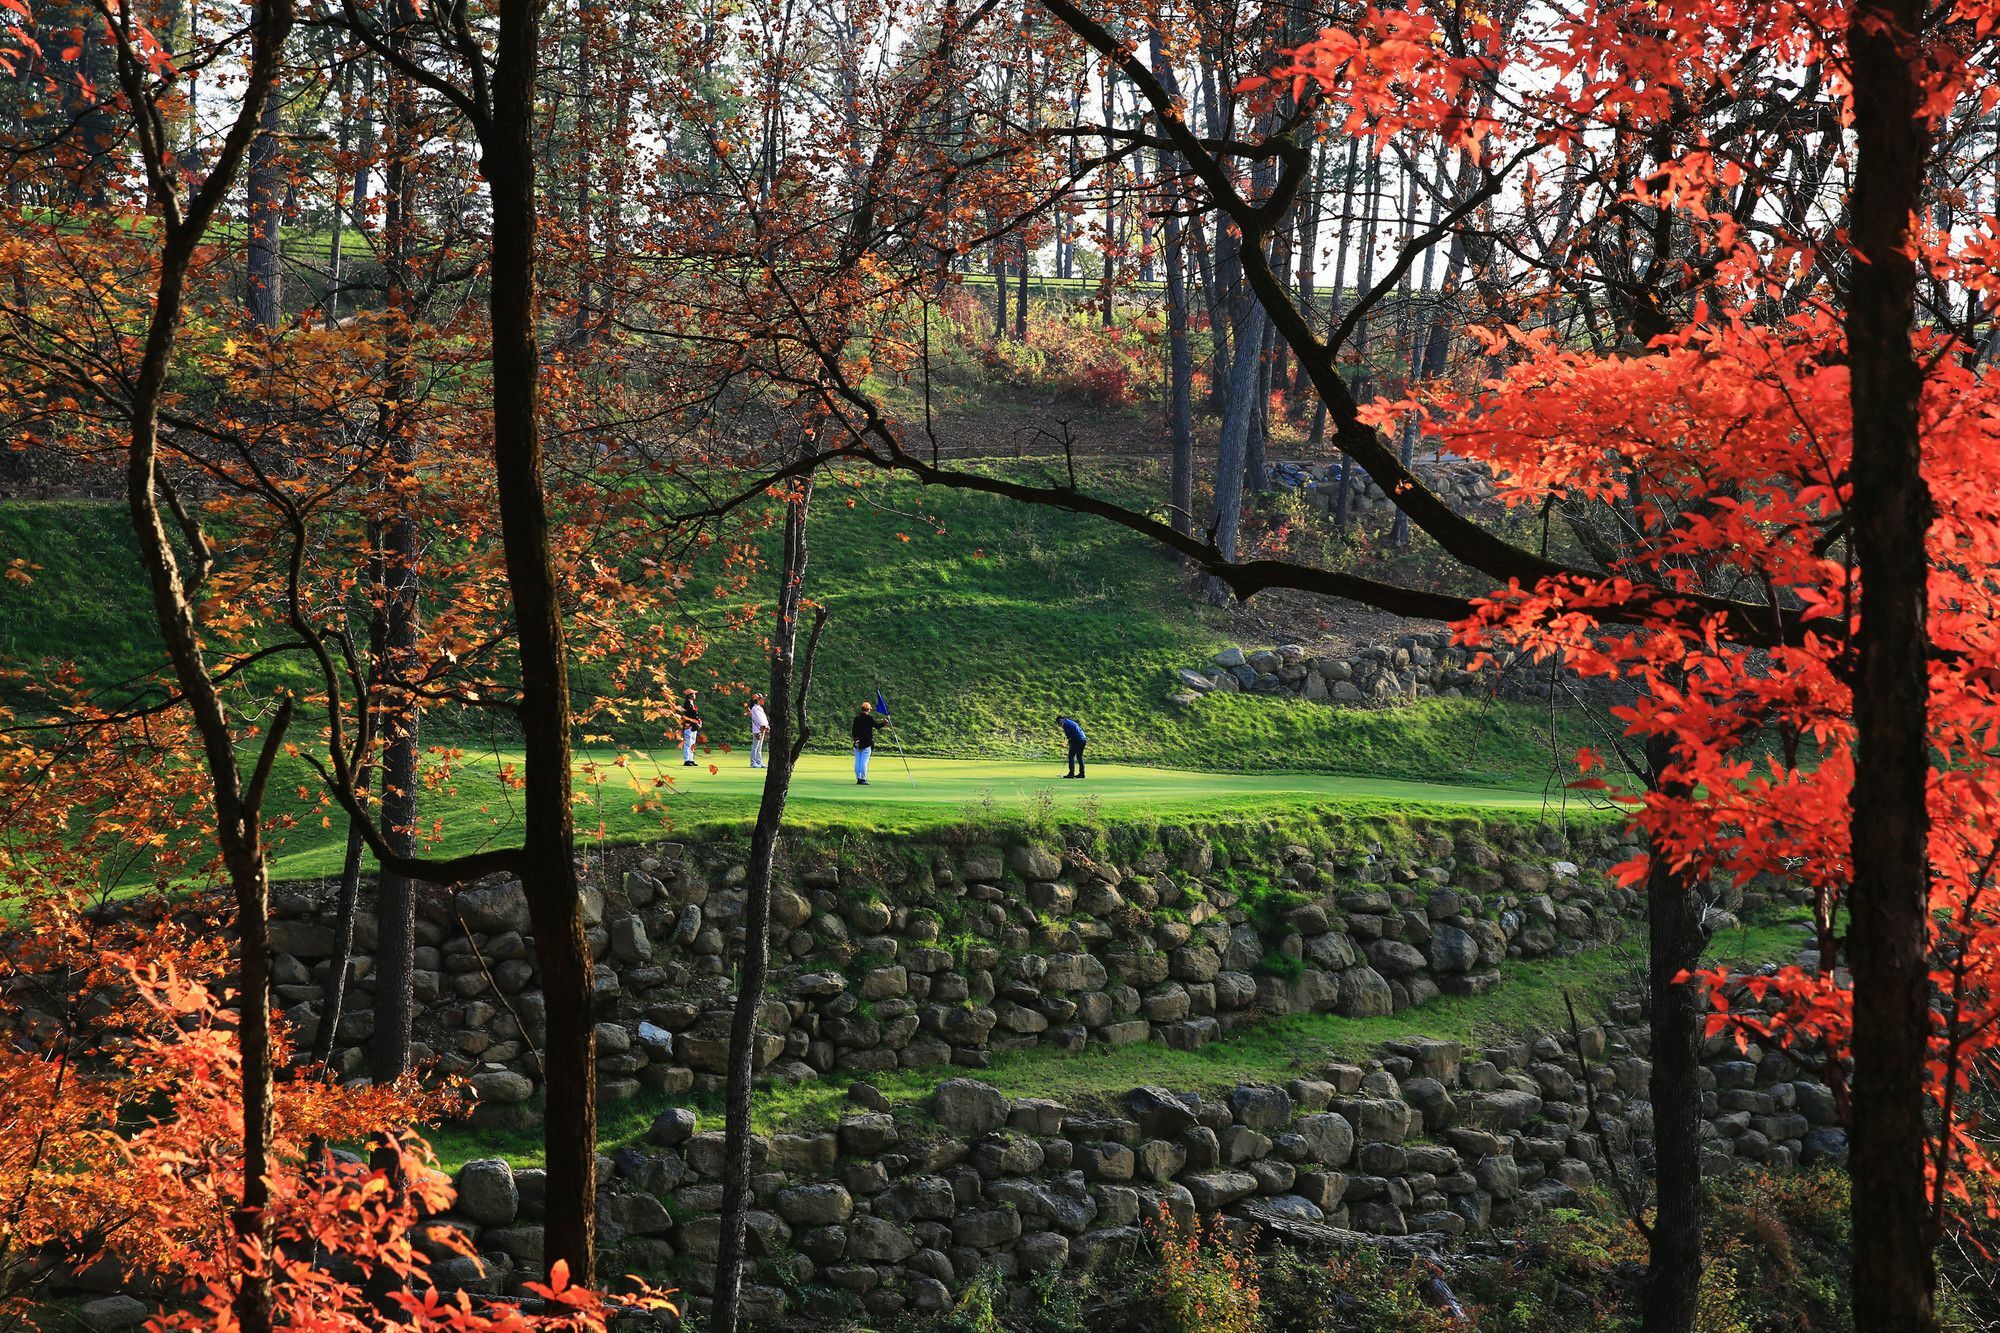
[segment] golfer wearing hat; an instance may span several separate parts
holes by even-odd
[[[700,733],[702,722],[694,688],[686,688],[680,708],[681,733],[683,764],[690,767],[697,765],[694,752]]]
[[[854,748],[856,785],[868,785],[867,773],[876,731],[892,724],[887,716],[877,714],[871,701],[863,701],[851,724],[851,737]]]

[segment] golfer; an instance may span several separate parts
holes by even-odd
[[[891,725],[891,720],[886,716],[877,715],[871,702],[863,701],[852,722],[851,731],[855,760],[854,766],[857,785],[869,785],[867,774],[876,732],[880,728]]]
[[[1075,718],[1065,715],[1058,718],[1058,722],[1067,742],[1067,758],[1068,770],[1064,776],[1069,779],[1082,779],[1086,776],[1084,755],[1087,739],[1084,729]]]
[[[765,696],[760,693],[753,695],[748,708],[748,716],[751,733],[750,768],[759,769],[766,767],[763,761],[765,743],[770,730],[768,715],[765,706]]]
[[[702,722],[695,690],[689,687],[685,692],[680,708],[681,720],[681,745],[684,766],[697,766],[694,752],[699,736]]]

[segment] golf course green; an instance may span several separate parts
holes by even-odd
[[[1451,785],[1302,772],[1211,773],[1117,764],[1092,764],[1085,781],[1064,780],[1059,763],[912,757],[878,749],[868,787],[856,786],[848,754],[804,755],[792,785],[786,825],[801,830],[846,827],[896,834],[955,825],[1010,826],[1157,820],[1193,822],[1330,807],[1444,811],[1469,808],[1527,812],[1580,810],[1579,798],[1556,787]],[[746,827],[754,816],[765,773],[749,768],[745,751],[711,753],[695,768],[683,768],[678,759],[595,754],[580,760],[576,778],[579,840],[624,843]],[[519,766],[519,753],[497,751],[470,757],[425,795],[425,824],[449,830],[434,850],[457,853],[510,840],[518,826],[515,795],[497,777],[503,765]],[[278,879],[310,878],[336,873],[344,844],[344,825],[314,815],[283,834],[272,864]]]

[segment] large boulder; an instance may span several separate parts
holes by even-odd
[[[843,1223],[853,1216],[854,1207],[852,1198],[845,1186],[832,1182],[796,1186],[779,1192],[774,1201],[777,1212],[790,1224],[801,1227],[828,1226]]]
[[[1339,974],[1340,982],[1334,1012],[1344,1017],[1357,1018],[1388,1016],[1394,1012],[1393,995],[1386,979],[1371,967],[1357,965]]]
[[[511,1165],[503,1158],[469,1160],[460,1170],[456,1178],[457,1197],[454,1210],[481,1226],[509,1226],[517,1219],[520,1199]]]
[[[1055,852],[1037,844],[1023,844],[1012,848],[1009,854],[1010,865],[1023,879],[1031,881],[1053,881],[1060,875],[1062,867],[1061,857]]]
[[[1290,1128],[1305,1140],[1308,1154],[1313,1161],[1335,1167],[1344,1165],[1353,1157],[1356,1141],[1355,1129],[1345,1117],[1332,1111],[1298,1117]]]
[[[933,1095],[933,1116],[946,1131],[958,1137],[977,1137],[997,1130],[1006,1123],[1008,1115],[1008,1099],[988,1085],[971,1079],[950,1079],[940,1084]]]
[[[1430,970],[1441,975],[1469,972],[1479,964],[1481,952],[1480,943],[1470,932],[1457,926],[1442,923],[1435,926],[1426,950]]]
[[[1189,1099],[1164,1089],[1155,1087],[1140,1087],[1132,1090],[1128,1096],[1128,1105],[1132,1118],[1146,1135],[1159,1138],[1170,1138],[1197,1123],[1196,1109]]]
[[[498,934],[514,931],[525,933],[531,930],[526,894],[520,882],[509,882],[497,885],[463,890],[455,896],[456,905],[468,928],[476,932]]]

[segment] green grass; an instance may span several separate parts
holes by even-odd
[[[794,781],[786,821],[795,834],[843,829],[890,835],[977,827],[988,837],[1014,830],[1067,826],[1099,827],[1257,818],[1301,821],[1335,815],[1447,816],[1472,810],[1540,816],[1559,812],[1563,795],[1528,786],[1445,785],[1320,773],[1215,773],[1098,763],[1082,783],[1063,779],[1058,758],[1037,763],[911,757],[906,765],[893,751],[878,747],[868,788],[855,785],[849,755],[806,755]],[[748,768],[746,750],[708,756],[714,765],[684,769],[675,751],[665,762],[638,759],[621,768],[600,761],[595,783],[579,772],[579,832],[587,840],[626,843],[666,837],[692,838],[740,828],[754,817],[763,775]],[[516,799],[497,780],[497,762],[520,762],[517,752],[481,755],[427,795],[425,822],[440,821],[446,832],[438,850],[460,853],[518,837]],[[344,823],[322,825],[316,801],[296,802],[297,781],[279,786],[296,827],[274,836],[273,875],[281,881],[335,874],[344,845]],[[1583,809],[1573,797],[1567,805],[1572,818]],[[655,797],[654,779],[667,782]]]
[[[1540,786],[1578,738],[1563,734],[1552,747],[1546,712],[1519,705],[1440,699],[1388,710],[1347,710],[1244,695],[1211,696],[1184,712],[1168,702],[1175,667],[1199,665],[1229,637],[1216,611],[1192,599],[1180,569],[1149,544],[1093,519],[1014,506],[996,499],[879,480],[826,486],[817,510],[809,592],[831,608],[813,693],[816,749],[838,752],[855,703],[884,690],[896,711],[898,740],[913,754],[1043,762],[1059,754],[1055,717],[1064,711],[1083,718],[1101,760],[1217,771],[1313,771],[1448,784]],[[0,503],[0,551],[41,565],[29,584],[0,579],[0,702],[33,708],[22,682],[5,679],[8,668],[36,678],[69,661],[94,685],[157,673],[163,663],[123,509],[109,503]],[[675,681],[702,689],[712,741],[742,741],[742,701],[765,673],[758,625],[730,623],[752,604],[699,596],[684,603],[682,615],[708,637],[708,651]],[[427,739],[484,747],[513,740],[489,733],[490,715],[473,723],[440,709],[425,719]],[[640,725],[591,726],[621,746],[665,750],[667,738]],[[259,671],[260,690],[303,681],[294,664]],[[603,688],[602,673],[587,665],[575,675],[580,700]],[[702,569],[688,586],[710,588],[715,570]]]
[[[1423,1006],[1388,1017],[1349,1019],[1333,1015],[1297,1015],[1247,1027],[1191,1052],[1151,1043],[1115,1048],[1093,1046],[1080,1055],[1043,1048],[1001,1055],[974,1076],[1011,1097],[1048,1097],[1074,1106],[1113,1101],[1137,1085],[1160,1085],[1179,1091],[1212,1091],[1251,1081],[1280,1082],[1312,1074],[1329,1063],[1363,1060],[1386,1042],[1421,1036],[1463,1042],[1470,1048],[1567,1026],[1566,998],[1573,998],[1582,1020],[1592,1022],[1611,998],[1634,988],[1643,979],[1643,956],[1613,945],[1568,957],[1503,963],[1501,984],[1486,997],[1439,996]],[[764,1133],[828,1125],[856,1108],[844,1095],[851,1079],[837,1076],[805,1085],[760,1087],[753,1109],[753,1126]],[[448,1170],[474,1157],[499,1155],[525,1167],[543,1161],[539,1130],[486,1132],[455,1123],[430,1131],[430,1141]],[[1723,933],[1712,942],[1705,961],[1743,967],[1792,959],[1804,943],[1803,917],[1787,918]],[[868,1080],[898,1108],[914,1110],[945,1079],[968,1076],[964,1069],[941,1068],[880,1073]],[[682,1102],[643,1097],[606,1109],[599,1140],[607,1150],[639,1139],[659,1111]],[[719,1106],[701,1104],[701,1128],[720,1128]]]

